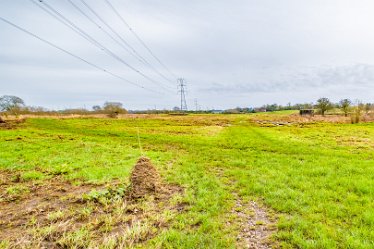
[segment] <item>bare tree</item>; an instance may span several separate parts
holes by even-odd
[[[127,113],[127,110],[123,108],[123,104],[119,102],[105,102],[103,108],[104,112],[108,114],[110,118],[111,117],[117,117],[119,113],[120,114],[123,113]]]
[[[316,104],[317,108],[321,111],[322,116],[324,116],[326,111],[332,109],[332,104],[329,99],[324,97],[325,98],[321,98],[317,100],[317,106]]]
[[[347,99],[343,99],[339,102],[339,106],[343,112],[345,116],[346,117],[347,117],[352,103],[351,100]]]
[[[96,105],[91,108],[96,112],[98,112],[102,111],[102,109],[99,105]]]
[[[21,110],[21,108],[25,105],[24,101],[20,98],[16,96],[5,95],[1,97],[0,98],[0,111],[3,112],[9,113],[14,115],[18,115]]]

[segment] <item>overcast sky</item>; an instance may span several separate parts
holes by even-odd
[[[185,78],[187,83],[187,103],[190,109],[195,109],[194,98],[202,109],[258,106],[268,103],[311,102],[320,97],[328,97],[335,102],[343,98],[359,99],[365,102],[374,102],[374,0],[188,0],[109,0],[127,22],[155,54],[176,76]],[[28,105],[56,108],[89,107],[109,101],[120,101],[129,109],[171,108],[179,103],[175,78],[154,59],[103,0],[84,0],[121,38],[114,34],[89,11],[80,0],[70,0],[100,25],[100,29],[83,15],[67,0],[43,0],[49,5],[116,55],[122,62],[110,56],[42,10],[36,5],[47,6],[37,0],[35,5],[31,0],[0,0],[0,16],[17,25],[94,64],[144,87],[140,88],[103,72],[0,21],[0,95],[15,95],[23,98]],[[124,49],[124,40],[152,66],[147,65]],[[129,68],[124,62],[139,71],[142,75]],[[164,75],[173,82],[167,81],[158,74]],[[113,41],[106,33],[110,34],[117,42]]]

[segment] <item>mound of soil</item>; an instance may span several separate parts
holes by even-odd
[[[1,119],[1,116],[0,118],[0,129],[14,129],[16,128],[21,124],[25,122],[25,119],[8,120]]]
[[[113,248],[131,248],[146,242],[169,228],[171,218],[189,208],[189,203],[181,201],[172,201],[172,197],[177,194],[183,195],[183,188],[178,185],[168,184],[162,181],[159,174],[148,158],[141,157],[137,162],[131,174],[131,184],[127,192],[126,185],[121,184],[119,180],[114,179],[107,186],[84,183],[78,186],[66,181],[63,176],[54,176],[41,182],[27,181],[20,179],[21,171],[8,171],[0,170],[0,245],[3,240],[12,248],[98,248],[105,247],[109,241],[114,241]],[[87,231],[87,240],[75,240],[66,239],[79,233],[83,228]],[[153,197],[141,199],[148,195]]]
[[[131,174],[130,197],[135,199],[144,197],[147,195],[153,195],[160,191],[161,189],[160,176],[156,169],[152,164],[149,158],[142,157],[138,159],[138,160]]]

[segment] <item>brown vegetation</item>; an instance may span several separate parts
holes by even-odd
[[[250,116],[249,121],[256,123],[261,126],[271,127],[272,126],[302,125],[319,122],[340,123],[357,123],[352,121],[353,120],[359,122],[374,122],[374,113],[370,113],[368,114],[361,114],[357,116],[353,113],[352,116],[336,115],[329,115],[321,116],[323,115],[305,116],[301,116],[297,114],[285,115],[269,115],[263,114],[260,116]]]
[[[24,123],[26,119],[23,118],[19,119],[9,119],[5,120],[0,118],[0,129],[14,129],[18,127],[23,123]]]
[[[39,182],[23,182],[21,178],[9,171],[0,171],[0,241],[6,241],[15,247],[46,248],[68,248],[81,245],[85,248],[94,245],[106,245],[110,242],[113,248],[125,248],[139,243],[143,243],[168,227],[171,218],[183,210],[185,206],[172,200],[173,196],[182,194],[182,187],[163,184],[156,170],[148,158],[140,158],[133,171],[131,178],[131,188],[124,187],[118,179],[108,185],[99,185],[85,184],[76,186],[66,181],[60,176]]]

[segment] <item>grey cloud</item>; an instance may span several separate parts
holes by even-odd
[[[162,0],[132,1],[111,0],[134,29],[171,70],[188,81],[188,103],[197,98],[202,106],[223,108],[241,105],[260,105],[275,101],[283,103],[299,101],[312,101],[320,95],[328,95],[332,98],[348,97],[373,101],[374,91],[372,90],[374,57],[374,33],[372,29],[374,2],[370,0],[317,0],[313,1],[279,0],[208,0],[204,1]],[[135,88],[99,71],[0,22],[0,94],[11,94],[20,95],[30,104],[51,107],[91,105],[113,99],[122,101],[130,108],[137,109],[157,106],[171,108],[179,102],[176,91],[162,95],[154,94]],[[163,90],[99,50],[27,1],[22,0],[0,1],[0,15],[78,55],[148,88]],[[67,1],[51,0],[47,2],[82,27],[94,37],[119,55],[127,62],[158,81],[164,80],[131,56],[71,7]],[[87,0],[129,43],[164,74],[168,74],[144,49],[102,1]],[[168,84],[174,89],[175,84]]]
[[[273,92],[298,91],[308,89],[329,87],[330,88],[355,88],[359,89],[364,88],[370,89],[374,84],[374,66],[365,64],[358,64],[351,66],[347,66],[314,70],[311,72],[305,72],[295,73],[283,81],[277,81],[259,82],[243,84],[217,83],[213,83],[209,86],[199,89],[206,92],[225,93],[223,92],[242,93]]]

